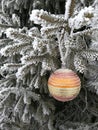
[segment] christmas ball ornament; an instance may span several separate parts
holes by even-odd
[[[50,75],[48,82],[48,86],[50,94],[57,100],[60,101],[64,102],[69,101],[75,98],[79,93],[81,87],[81,83],[80,79],[77,74],[73,71],[69,69],[59,69],[57,70],[53,73]]]

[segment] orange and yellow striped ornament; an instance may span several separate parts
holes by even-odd
[[[81,86],[81,82],[80,79],[77,74],[73,71],[69,69],[59,69],[57,70],[53,73],[50,75],[48,82],[48,86],[50,94],[57,100],[60,101],[64,102],[72,100],[79,94]]]

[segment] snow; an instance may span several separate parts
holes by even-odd
[[[13,28],[8,28],[5,33],[6,33],[7,37],[11,37],[11,33],[15,31]]]
[[[35,9],[36,10],[32,10],[32,12],[30,16],[30,20],[33,21],[34,21],[35,24],[43,24],[45,21],[40,17],[48,14],[48,13],[46,10],[45,12],[42,8],[41,10]]]
[[[19,78],[20,79],[22,80],[24,76],[24,75],[29,71],[25,69],[25,66],[21,67],[20,67],[17,72],[16,74],[17,80],[17,82]]]
[[[8,55],[8,52],[10,52],[9,47],[11,47],[11,45],[7,46],[1,49],[0,52],[1,55],[6,56]]]
[[[36,37],[35,37],[33,42],[32,43],[33,48],[34,52],[38,52],[37,51],[40,53],[44,50],[41,48],[45,48],[44,47],[43,41],[39,39]]]
[[[36,51],[38,48],[38,42],[36,38],[35,39],[32,44],[33,45],[33,49]]]
[[[39,24],[43,23],[43,20],[41,18],[42,15],[49,14],[47,12],[42,9],[41,10],[35,9],[36,10],[32,10],[32,12],[30,16],[30,20],[33,21],[34,21],[35,24]]]
[[[38,36],[40,37],[40,33],[37,27],[32,27],[31,29],[30,27],[30,31],[29,29],[27,33],[28,35],[28,36],[32,37],[33,35]]]
[[[80,27],[87,25],[85,26],[93,24],[92,23],[92,21],[94,17],[94,8],[90,6],[88,7],[86,7],[79,12],[79,14],[77,14],[74,18],[70,18],[69,20],[69,24],[71,28],[74,27],[75,29],[82,28]]]
[[[72,0],[67,0],[65,8],[66,8],[65,16],[65,20],[67,20],[69,16],[70,5],[71,5]]]
[[[19,19],[18,15],[14,14],[12,14],[12,19],[14,24],[17,25],[17,23],[20,27],[20,17]]]

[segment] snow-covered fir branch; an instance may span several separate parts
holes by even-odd
[[[0,129],[3,130],[29,130],[33,129],[48,130],[54,130],[77,129],[75,130],[84,129],[89,129],[94,127],[91,122],[97,121],[98,115],[97,109],[98,95],[98,40],[98,3],[96,0],[89,5],[87,3],[88,0],[83,1],[73,0],[36,0],[30,0],[32,1],[24,0],[1,0],[2,11],[0,13],[0,28],[2,29],[0,32],[0,118]],[[56,70],[63,67],[70,69],[74,71],[80,76],[81,82],[81,91],[79,95],[75,100],[65,103],[61,103],[53,99],[49,93],[47,82],[50,75],[52,73]],[[65,10],[62,9],[64,2]],[[95,123],[95,129],[98,124]],[[46,11],[46,8],[51,11]],[[41,9],[37,9],[38,6]],[[60,12],[66,12],[62,14]],[[43,9],[40,7],[44,7]]]

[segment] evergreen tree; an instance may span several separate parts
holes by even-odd
[[[32,0],[0,0],[0,67],[0,130],[93,130],[98,130],[98,76],[97,78],[98,72],[98,8],[98,1],[88,0]],[[54,99],[49,92],[48,87],[48,80],[52,72],[60,68],[67,68],[72,70],[77,73],[80,78],[81,82],[81,90],[79,94],[75,99],[68,102],[61,102]]]

